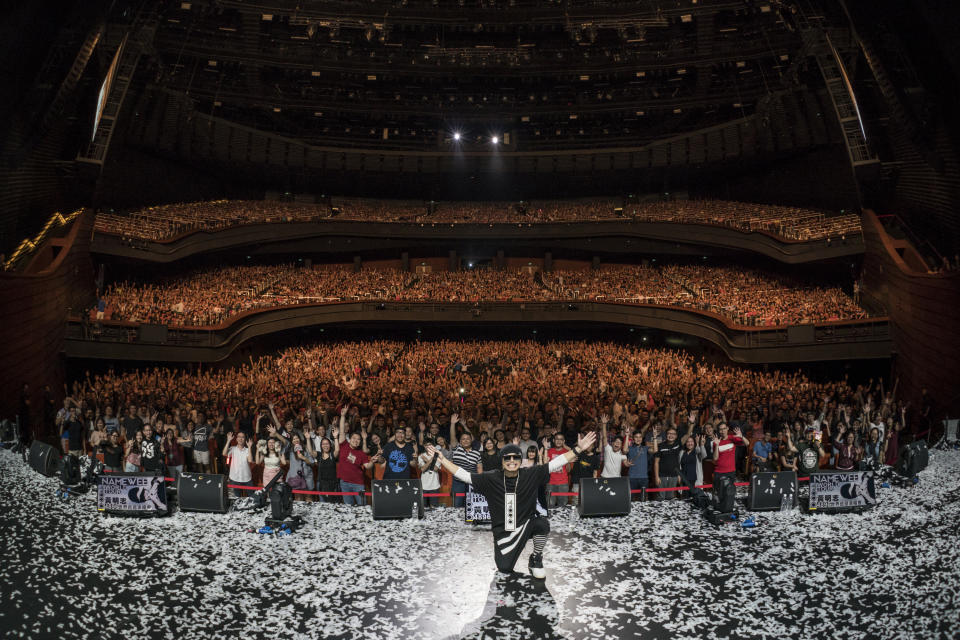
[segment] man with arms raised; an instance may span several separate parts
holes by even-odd
[[[534,551],[529,560],[529,567],[532,577],[540,579],[545,578],[542,555],[549,529],[549,521],[538,516],[536,508],[537,498],[540,487],[546,484],[551,473],[576,460],[580,454],[594,444],[596,437],[595,431],[579,436],[576,447],[545,464],[521,468],[523,455],[520,447],[510,444],[501,449],[502,469],[487,471],[483,473],[468,473],[442,456],[438,457],[444,468],[462,482],[472,484],[474,489],[486,498],[490,511],[494,541],[495,560],[498,570],[508,573],[512,571],[517,559],[531,537],[534,543]],[[428,455],[433,456],[439,452],[430,444],[427,448]]]

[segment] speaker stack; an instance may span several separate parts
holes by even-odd
[[[631,508],[631,498],[629,478],[625,477],[615,478],[583,478],[580,482],[580,492],[578,508],[579,517],[612,516],[618,516],[629,515]]]

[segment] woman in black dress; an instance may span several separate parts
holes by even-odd
[[[325,437],[321,439],[320,449],[317,453],[317,490],[321,492],[334,492],[339,491],[339,486],[336,469],[337,463],[337,456],[330,438]],[[320,495],[320,500],[326,502],[341,502],[340,496],[328,496]]]

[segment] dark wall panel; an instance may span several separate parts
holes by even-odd
[[[49,384],[57,401],[62,400],[63,370],[61,357],[68,309],[81,309],[94,302],[93,271],[89,250],[94,216],[88,209],[77,219],[63,240],[65,247],[50,265],[36,273],[0,273],[0,312],[5,330],[0,348],[0,416],[13,418],[19,408],[20,391],[24,382],[29,385],[32,405],[31,417],[34,425],[41,420],[41,402],[43,385]],[[52,429],[52,425],[40,425],[40,429]]]
[[[911,269],[897,251],[910,252],[912,248],[886,234],[873,212],[867,211],[862,218],[866,251],[864,262],[864,294],[886,307],[893,329],[896,371],[900,378],[901,397],[911,402],[914,408],[918,407],[921,389],[926,387],[941,411],[946,411],[955,417],[960,411],[960,389],[956,383],[960,378],[960,334],[957,321],[957,311],[960,307],[960,273],[930,274]]]

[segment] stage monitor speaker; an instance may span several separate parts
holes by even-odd
[[[228,512],[227,483],[226,476],[219,474],[187,473],[181,473],[176,484],[179,507],[181,511],[224,513]]]
[[[913,476],[926,468],[929,462],[929,452],[925,441],[920,440],[909,444],[902,449],[899,456],[896,467],[897,472],[905,476]]]
[[[416,517],[421,520],[424,515],[423,493],[420,479],[394,479],[390,480],[374,480],[372,484],[371,499],[372,514],[374,519],[395,519]]]
[[[615,478],[583,478],[580,482],[580,492],[578,510],[580,517],[629,515],[631,508],[631,498],[629,478],[625,477],[617,477]]]
[[[750,480],[748,504],[748,511],[775,511],[780,509],[785,499],[790,508],[795,508],[799,506],[799,495],[797,474],[793,471],[785,471],[783,472],[762,472],[752,474]]]
[[[59,467],[60,453],[57,449],[50,445],[40,441],[34,440],[31,446],[29,454],[29,465],[36,471],[46,476],[51,477],[58,474]]]

